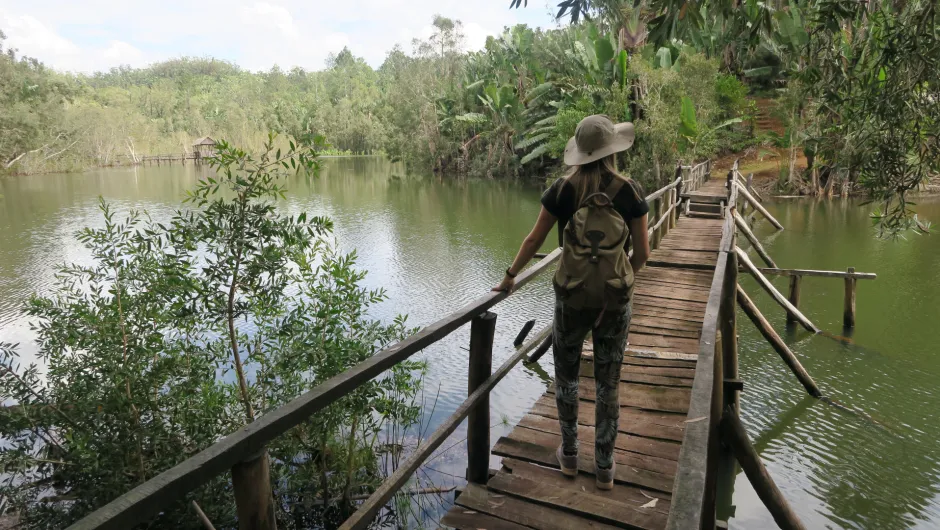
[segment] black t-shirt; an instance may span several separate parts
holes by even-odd
[[[578,209],[576,190],[573,184],[568,183],[564,177],[556,180],[543,194],[541,198],[541,203],[545,209],[559,220],[559,228],[563,228]],[[649,211],[649,207],[645,199],[645,194],[641,186],[631,179],[628,184],[624,184],[613,200],[615,210],[620,214],[628,224],[630,220],[646,215]],[[600,186],[603,191],[609,184],[610,177],[606,177]],[[563,186],[560,193],[558,187]]]

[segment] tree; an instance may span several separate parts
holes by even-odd
[[[840,180],[862,186],[883,207],[873,215],[881,235],[897,235],[907,229],[925,229],[908,206],[907,192],[915,189],[940,170],[940,24],[937,0],[918,0],[899,4],[885,0],[869,2],[821,2],[815,5],[811,18],[805,69],[801,76],[817,117],[810,134],[817,158],[827,171],[831,183]]]

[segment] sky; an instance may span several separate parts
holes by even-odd
[[[310,70],[322,69],[328,54],[340,51],[345,46],[377,68],[391,48],[399,43],[410,53],[412,38],[427,38],[432,32],[431,21],[436,13],[463,22],[466,49],[481,49],[487,36],[501,33],[505,26],[523,23],[533,27],[554,27],[548,0],[530,0],[525,8],[509,9],[509,0],[148,0],[0,0],[0,29],[8,36],[4,48],[17,48],[20,54],[34,57],[57,70],[90,73],[121,65],[137,67],[180,56],[211,57],[228,60],[252,71],[267,70],[276,64],[285,70],[297,66]]]

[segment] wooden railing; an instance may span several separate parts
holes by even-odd
[[[698,164],[690,166],[679,166],[678,169],[681,170],[681,176],[683,180],[682,189],[688,192],[697,191],[709,177],[711,173],[711,161],[707,160]]]
[[[489,392],[530,352],[536,349],[543,353],[550,343],[551,325],[547,326],[518,350],[495,371],[491,373],[493,342],[496,318],[489,310],[511,294],[504,292],[489,292],[400,342],[378,352],[374,356],[261,417],[172,468],[143,483],[72,525],[69,530],[126,529],[144,523],[172,503],[223,473],[231,472],[237,511],[242,529],[275,530],[274,517],[265,447],[269,442],[358,387],[445,337],[467,323],[471,322],[468,397],[358,509],[340,528],[345,529],[366,528],[382,508],[418,468],[468,416],[468,481],[485,482],[489,472]],[[682,182],[677,168],[677,179],[646,197],[655,206],[650,234],[658,242],[677,222]],[[516,288],[525,286],[559,259],[562,251],[559,247],[516,277]]]
[[[672,496],[670,513],[667,524],[668,530],[715,529],[715,498],[718,463],[721,456],[718,430],[723,408],[727,405],[738,411],[737,384],[738,368],[737,357],[735,300],[738,269],[737,263],[735,222],[731,214],[724,218],[717,262],[707,302],[689,408]],[[734,186],[730,186],[727,203],[729,211],[734,211],[737,197]]]

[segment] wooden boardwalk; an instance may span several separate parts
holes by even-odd
[[[723,180],[710,180],[690,195],[693,211],[709,212],[680,218],[652,253],[647,266],[637,274],[629,341],[622,367],[620,393],[621,415],[615,454],[617,465],[614,490],[605,492],[595,488],[593,456],[595,387],[591,344],[586,342],[582,362],[579,417],[580,475],[573,479],[564,477],[557,469],[555,451],[561,439],[552,387],[548,389],[508,435],[498,440],[491,452],[502,457],[502,467],[485,485],[471,484],[457,497],[455,505],[442,520],[443,525],[463,529],[513,530],[520,529],[626,528],[665,529],[685,428],[697,418],[688,418],[691,394],[705,313],[721,240],[723,221],[708,208],[720,204],[718,197],[728,198]]]

